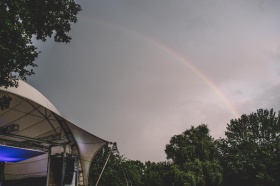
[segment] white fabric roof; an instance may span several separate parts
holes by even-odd
[[[7,92],[9,92],[27,99],[39,104],[43,106],[53,112],[59,115],[61,115],[60,114],[54,105],[42,94],[39,91],[28,84],[26,82],[19,80],[19,85],[16,89],[15,87],[10,87],[6,89],[2,87],[0,87],[0,90]]]
[[[53,104],[49,100],[33,87],[23,81],[19,81],[19,88],[11,88],[5,89],[0,87],[0,98],[4,95],[8,95],[12,97],[12,101],[10,105],[9,109],[3,110],[0,109],[0,128],[8,125],[15,124],[19,124],[19,131],[13,132],[13,136],[0,135],[0,142],[13,146],[30,145],[30,148],[37,148],[36,144],[31,143],[29,139],[18,138],[17,136],[23,136],[28,138],[43,139],[51,135],[56,135],[60,136],[60,139],[53,140],[53,142],[60,143],[66,143],[68,142],[77,147],[80,161],[82,166],[83,180],[80,185],[88,185],[88,174],[90,165],[93,158],[100,148],[108,143],[108,142],[89,133],[63,118]],[[5,168],[5,177],[9,179],[18,179],[27,172],[31,175],[35,176],[38,172],[38,176],[46,174],[46,155],[42,155],[41,158],[37,157],[18,163],[7,164]],[[35,166],[34,162],[41,166]],[[39,145],[46,145],[43,143],[39,143]]]

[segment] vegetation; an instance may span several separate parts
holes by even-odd
[[[55,42],[63,42],[68,43],[72,38],[66,34],[71,30],[71,23],[75,23],[77,20],[77,14],[81,9],[80,5],[76,4],[73,0],[35,0],[1,0],[0,3],[0,61],[0,87],[18,87],[18,79],[26,80],[26,78],[34,73],[33,68],[37,66],[34,62],[39,53],[33,43],[35,39],[43,41],[47,41],[47,38],[53,37]],[[1,110],[9,107],[10,97],[4,97],[0,99]]]
[[[142,177],[144,169],[144,165],[142,162],[138,161],[128,160],[118,154],[114,154],[112,155],[111,155],[100,180],[98,185],[112,185],[116,186],[131,185],[142,185]],[[106,147],[104,147],[101,151],[100,150],[94,159],[91,166],[90,173],[91,176],[89,180],[90,185],[94,185],[96,184],[98,179],[107,159],[111,152],[110,148]]]
[[[225,132],[226,138],[219,140],[220,148],[220,159],[224,168],[224,175],[225,185],[280,185],[280,171],[279,173],[280,161],[280,113],[276,114],[273,110],[274,109],[268,110],[259,109],[256,113],[252,113],[248,115],[242,115],[240,119],[231,120],[227,127],[227,131]]]
[[[171,166],[171,170],[175,177],[175,185],[187,185],[194,186],[198,185],[201,186],[220,185],[222,181],[222,168],[219,163],[218,159],[218,155],[217,146],[214,141],[214,140],[209,134],[209,130],[207,125],[203,124],[196,127],[192,127],[181,134],[175,136],[170,139],[170,144],[166,145],[166,150],[167,158],[173,160],[173,165]]]
[[[150,161],[143,163],[139,161],[128,160],[117,154],[112,155],[101,179],[99,185],[105,186],[112,185],[159,186],[199,186],[238,185],[242,186],[249,185],[260,186],[275,185],[280,185],[280,174],[279,170],[280,164],[280,111],[277,115],[272,109],[268,110],[259,109],[256,113],[252,113],[248,115],[243,115],[238,119],[231,120],[227,127],[224,139],[215,140],[210,136],[208,126],[203,124],[196,127],[192,127],[181,134],[173,136],[167,145],[165,150],[168,161],[156,163]],[[108,156],[109,150],[105,148],[96,156],[91,167],[91,185],[95,185],[102,168]]]
[[[170,162],[161,162],[157,163],[148,161],[148,162],[145,163],[145,168],[143,176],[143,185],[160,186],[170,186],[174,184],[174,176],[171,170],[171,167],[172,163]]]

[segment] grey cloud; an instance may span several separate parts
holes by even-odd
[[[278,68],[276,61],[279,47],[279,1],[173,1],[146,1],[103,0],[105,1],[80,1],[83,9],[79,16],[78,23],[73,25],[71,33],[73,40],[68,44],[56,44],[52,42],[40,43],[39,49],[43,52],[37,61],[39,66],[36,70],[36,74],[27,81],[48,97],[64,116],[80,126],[102,138],[112,141],[117,141],[122,154],[126,154],[128,158],[133,159],[160,161],[165,159],[164,149],[165,145],[173,135],[180,133],[192,125],[203,123],[208,123],[214,137],[218,137],[223,135],[226,124],[235,117],[232,112],[221,96],[225,96],[227,100],[241,113],[245,113],[260,106],[271,106],[277,108],[277,101],[279,88],[275,87],[268,90],[273,84],[280,83],[277,78]],[[188,59],[200,72],[196,72],[188,66],[187,61],[182,61],[181,57]],[[217,94],[216,90],[221,91],[221,95]],[[253,99],[259,95],[258,99]]]

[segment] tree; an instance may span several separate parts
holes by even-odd
[[[105,168],[101,178],[99,182],[99,185],[104,186],[108,186],[112,185],[117,186],[132,185],[139,186],[143,185],[142,180],[144,169],[145,168],[143,163],[139,161],[129,160],[118,154],[112,154]],[[104,147],[103,150],[99,151],[98,153],[93,160],[90,170],[90,177],[89,179],[90,185],[95,185],[107,159],[110,152],[110,150],[108,147]]]
[[[220,158],[225,172],[224,176],[225,185],[280,185],[280,174],[279,170],[280,164],[280,111],[277,115],[273,110],[274,109],[268,110],[259,109],[256,113],[252,113],[248,115],[243,115],[238,119],[231,120],[227,127],[227,131],[225,132],[226,138],[219,140]]]
[[[171,170],[171,163],[169,162],[159,162],[157,163],[148,161],[148,162],[145,163],[145,169],[143,177],[143,182],[145,186],[171,186],[174,182],[174,177]]]
[[[105,168],[101,178],[99,181],[99,185],[108,185],[110,182],[114,185],[127,185],[125,184],[126,182],[124,178],[123,180],[123,174],[122,167],[121,165],[124,160],[124,158],[123,157],[118,155],[119,154],[111,154],[110,156],[111,150],[110,148],[106,146],[100,151],[97,154],[94,158],[91,165],[89,174],[89,181],[90,185],[94,185],[96,184],[99,177],[106,162],[108,157],[110,158]]]
[[[33,44],[32,38],[36,38],[38,40],[45,41],[49,37],[53,37],[56,42],[69,42],[72,38],[66,34],[71,30],[71,23],[75,23],[77,20],[77,14],[81,9],[80,5],[76,4],[73,0],[35,0],[1,0],[0,5],[0,85],[2,87],[18,87],[18,79],[26,80],[26,77],[34,74],[33,67],[38,66],[33,62],[38,56],[39,52]]]
[[[143,182],[143,176],[145,167],[143,163],[141,161],[137,160],[128,160],[124,161],[123,165],[122,165],[128,185],[132,185],[137,186],[146,185]]]
[[[209,130],[207,125],[203,124],[196,127],[192,127],[181,134],[173,136],[170,141],[170,144],[167,144],[165,151],[167,155],[167,158],[172,160],[173,164],[171,168],[173,173],[175,177],[175,184],[178,185],[205,186],[216,185],[220,185],[222,181],[222,169],[219,163],[218,158],[217,146],[213,138],[209,134]]]

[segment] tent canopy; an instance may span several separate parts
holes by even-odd
[[[29,152],[34,155],[38,152],[43,154],[16,164],[6,164],[5,169],[5,179],[18,179],[22,177],[19,175],[42,176],[47,175],[47,155],[45,154],[51,150],[52,154],[64,152],[77,155],[79,159],[80,170],[79,175],[81,180],[79,185],[87,185],[89,168],[94,155],[105,145],[109,143],[108,142],[82,129],[64,118],[50,101],[38,91],[25,82],[19,80],[19,87],[5,89],[0,86],[0,97],[6,95],[10,96],[12,100],[9,108],[4,110],[0,110],[0,145],[2,144],[1,148],[7,148],[15,150],[20,154]],[[0,148],[0,157],[5,155]],[[35,164],[37,163],[41,164],[36,168]]]

